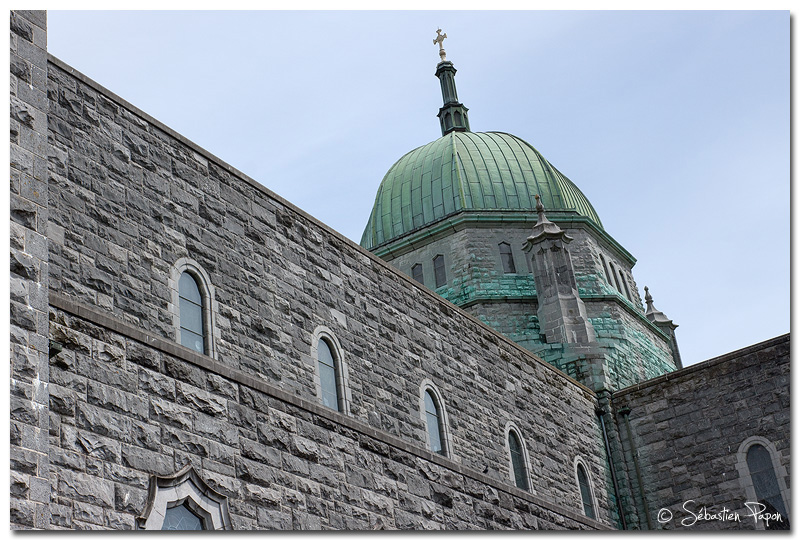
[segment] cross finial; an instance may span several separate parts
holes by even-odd
[[[445,57],[446,55],[445,51],[443,47],[443,42],[446,37],[447,39],[447,34],[442,34],[442,29],[437,29],[437,37],[433,40],[433,44],[439,46],[439,54],[442,62],[445,61]]]

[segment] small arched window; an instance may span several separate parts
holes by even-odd
[[[508,449],[511,466],[511,475],[517,487],[526,491],[530,489],[528,477],[527,458],[523,442],[518,431],[511,426],[508,430],[507,439]]]
[[[205,354],[212,357],[216,356],[214,337],[217,333],[215,325],[216,317],[216,306],[214,300],[215,293],[209,275],[197,262],[187,258],[180,258],[171,269],[168,283],[171,293],[169,305],[169,310],[172,315],[176,336],[176,341],[200,354]]]
[[[439,408],[435,398],[430,390],[426,390],[424,394],[426,420],[429,444],[432,451],[440,454],[445,455],[444,440]]]
[[[756,501],[766,506],[765,512],[772,514],[779,512],[788,525],[788,517],[776,475],[774,470],[770,453],[762,444],[753,444],[747,451],[746,460],[756,497]]]
[[[576,473],[578,485],[580,493],[583,510],[584,515],[592,519],[596,519],[592,486],[586,469],[584,465],[581,461],[577,461],[576,466]]]
[[[433,258],[433,262],[435,278],[435,287],[437,288],[442,286],[446,284],[446,275],[443,255],[439,254]]]
[[[503,272],[506,274],[512,274],[516,273],[515,265],[511,249],[511,247],[508,243],[504,242],[499,244],[500,255],[503,268]]]
[[[600,254],[600,258],[605,274],[608,284],[612,286],[613,288],[613,283],[606,260],[602,254]]]
[[[196,279],[188,272],[183,272],[179,280],[179,307],[180,329],[180,344],[188,347],[201,354],[206,354],[206,333],[204,321],[204,311],[203,299]]]
[[[412,269],[412,275],[413,279],[420,283],[424,285],[423,267],[421,263],[416,263],[418,264],[413,265],[411,271]]]
[[[615,268],[613,264],[609,263],[609,265],[611,268],[612,274],[613,274],[616,286],[616,289],[621,293],[623,292],[622,287],[620,283],[619,276],[617,271],[615,271]]]
[[[629,288],[627,280],[624,275],[621,274],[621,271],[620,273],[622,281],[622,282],[624,286],[626,297],[627,297],[629,301],[633,302]]]
[[[325,339],[321,339],[318,344],[318,357],[320,380],[320,388],[323,405],[339,412],[339,391],[337,381],[337,363],[335,359],[328,343]]]
[[[350,391],[348,384],[348,378],[347,367],[344,360],[341,346],[332,331],[326,327],[321,326],[316,329],[312,338],[312,357],[315,362],[315,376],[319,399],[323,405],[336,411],[349,414]]]

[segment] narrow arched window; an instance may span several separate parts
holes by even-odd
[[[444,263],[444,259],[443,255],[438,255],[433,258],[433,262],[435,278],[435,287],[437,288],[442,286],[446,284],[446,275]]]
[[[591,486],[586,470],[582,463],[577,463],[577,476],[584,515],[590,518],[595,519],[594,505]]]
[[[197,280],[188,272],[182,272],[179,281],[179,307],[180,329],[180,344],[206,355],[206,334],[204,320],[204,311],[203,298]]]
[[[411,267],[413,279],[420,283],[424,285],[423,267],[421,263],[418,263]]]
[[[320,387],[322,401],[325,406],[337,411],[340,411],[339,402],[339,396],[340,394],[337,382],[339,378],[338,375],[337,363],[331,350],[330,346],[325,339],[320,339],[317,347],[319,367]]]
[[[618,273],[615,269],[614,265],[610,263],[611,270],[616,284],[616,288],[621,294],[622,292],[622,286],[621,286],[619,278]]]
[[[752,482],[758,502],[767,506],[766,512],[774,514],[776,510],[784,519],[788,519],[787,513],[769,451],[763,446],[759,444],[753,444],[747,451],[746,460]]]
[[[633,302],[629,288],[627,281],[627,280],[624,275],[621,274],[621,272],[620,271],[622,282],[624,286],[626,297],[627,297],[629,301]]]
[[[516,273],[515,265],[511,249],[511,246],[507,243],[504,242],[499,244],[500,255],[503,268],[503,272],[506,274],[512,274]]]
[[[524,490],[529,490],[528,475],[522,443],[516,432],[513,429],[508,431],[508,443],[514,481],[517,487]]]
[[[613,288],[613,282],[609,271],[608,264],[602,254],[600,254],[600,258],[605,274],[608,284],[612,286]]]
[[[435,397],[430,390],[425,390],[424,395],[424,403],[426,420],[429,443],[431,450],[442,455],[446,455],[444,443],[444,436],[440,408]]]

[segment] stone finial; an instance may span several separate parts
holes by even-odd
[[[545,210],[539,195],[535,193],[536,207],[538,217],[537,221],[533,228],[532,234],[527,238],[528,242],[532,242],[544,238],[553,238],[558,237],[563,239],[565,243],[569,243],[573,239],[563,232],[558,225],[550,221],[545,214]]]
[[[442,30],[440,28],[436,31],[438,36],[433,40],[433,44],[439,46],[439,55],[442,63],[446,60],[446,53],[443,47],[443,42],[446,37],[447,39],[447,34],[441,34]]]
[[[645,301],[647,305],[647,310],[648,312],[653,310],[653,299],[649,292],[649,288],[646,286],[644,287],[645,295]]]

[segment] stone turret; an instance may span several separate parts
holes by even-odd
[[[574,270],[567,245],[573,240],[561,228],[546,217],[539,195],[536,195],[538,219],[523,248],[531,259],[538,300],[538,314],[539,322],[548,343],[572,343],[585,344],[596,342],[595,331],[588,319],[584,303],[579,296]]]
[[[679,352],[675,334],[675,330],[678,326],[661,311],[654,307],[652,297],[647,286],[645,286],[645,301],[647,306],[645,316],[660,329],[670,337],[670,346],[677,369],[682,369],[682,363]]]

